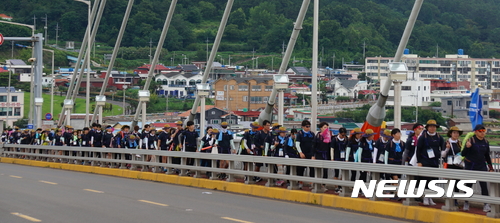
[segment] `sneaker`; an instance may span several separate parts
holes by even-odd
[[[457,200],[455,200],[454,203],[457,208],[459,205]]]
[[[431,206],[435,206],[436,204],[436,202],[435,204],[431,198],[429,198],[429,203]]]
[[[429,206],[429,198],[424,198],[423,201],[423,205],[425,206]]]
[[[276,183],[277,186],[283,186],[281,185],[285,182],[283,180],[280,180],[276,181]]]
[[[469,202],[467,201],[465,201],[463,208],[464,211],[469,211]]]
[[[483,208],[483,212],[490,212],[491,210],[491,208],[489,204],[485,204]]]
[[[244,176],[244,181],[247,181],[248,179],[248,177],[246,176]]]
[[[303,187],[303,183],[301,181],[298,185],[299,189],[302,189]]]
[[[255,180],[256,183],[260,182],[261,180],[262,182],[262,178],[258,177],[256,177]]]

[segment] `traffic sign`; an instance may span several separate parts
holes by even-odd
[[[27,128],[30,129],[34,129],[34,125],[32,124],[27,124]]]
[[[2,45],[4,41],[4,38],[2,34],[0,32],[0,45]]]
[[[52,114],[50,113],[46,113],[45,117],[47,121],[48,120],[51,120],[52,118]]]

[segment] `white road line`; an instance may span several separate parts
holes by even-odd
[[[25,215],[20,213],[14,212],[12,213],[10,213],[16,216],[20,217],[33,222],[41,222],[41,220]]]
[[[40,180],[39,182],[53,185],[57,185],[58,183],[51,182],[47,181]]]
[[[21,178],[23,177],[12,175],[8,175],[11,177],[20,179]]]
[[[90,189],[83,189],[86,191],[97,193],[105,193],[103,191],[99,191]]]
[[[254,222],[246,221],[242,220],[228,217],[220,217],[223,219],[237,222],[244,223],[252,223]]]
[[[137,200],[141,202],[157,205],[160,206],[164,206],[165,207],[170,205],[155,202],[144,200]]]

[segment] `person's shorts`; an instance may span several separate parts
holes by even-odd
[[[219,147],[218,149],[218,153],[221,154],[231,154],[231,149],[229,148],[225,148]]]

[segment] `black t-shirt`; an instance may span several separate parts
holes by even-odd
[[[231,142],[229,141],[233,140],[233,135],[228,133],[230,132],[228,131],[224,132],[220,131],[217,135],[216,137],[217,141],[220,137],[220,134],[222,134],[222,140],[218,142],[219,147],[229,149],[227,148],[231,148]]]
[[[300,147],[303,153],[307,156],[312,156],[313,154],[313,148],[315,144],[315,135],[311,132],[305,132],[302,130],[300,130],[297,134],[296,138],[296,142],[300,142]]]

